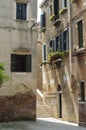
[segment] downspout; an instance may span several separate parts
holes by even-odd
[[[69,73],[70,79],[70,85],[72,81],[72,79],[71,81],[72,71],[72,56],[71,43],[71,13],[70,0],[68,0],[68,18],[69,30],[69,63],[70,75]]]

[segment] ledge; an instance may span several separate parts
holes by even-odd
[[[71,3],[75,3],[76,2],[80,0],[71,0]]]
[[[49,21],[53,20],[55,18],[55,14],[54,14],[49,17]]]
[[[14,19],[15,22],[24,22],[29,23],[29,20],[24,20],[18,19]]]
[[[59,12],[59,14],[65,13],[67,11],[67,7],[62,8]]]
[[[61,21],[62,20],[58,19],[52,24],[55,26],[59,25]]]
[[[40,32],[44,32],[46,29],[46,27],[42,27],[41,29],[40,27]]]
[[[83,46],[82,48],[76,49],[74,53],[73,51],[73,56],[78,56],[82,54],[85,54],[86,52],[86,50]]]

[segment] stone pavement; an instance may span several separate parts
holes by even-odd
[[[0,130],[86,130],[86,128],[84,127],[79,127],[77,124],[65,122],[51,118],[40,118],[35,121],[37,122],[29,121],[25,121],[19,122],[21,121],[15,122],[1,123],[0,124]]]

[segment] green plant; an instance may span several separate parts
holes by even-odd
[[[6,75],[4,71],[5,71],[4,64],[2,63],[0,63],[0,88],[1,86],[4,82],[9,80],[10,79],[8,75]]]

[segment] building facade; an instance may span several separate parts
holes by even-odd
[[[84,73],[86,69],[85,59],[86,55],[85,46],[85,30],[84,31],[82,30],[86,28],[84,27],[83,28],[83,23],[82,18],[85,19],[86,8],[86,2],[81,0],[76,1],[74,0],[73,1],[67,0],[43,0],[43,1],[40,6],[41,10],[42,10],[41,19],[41,28],[40,30],[42,34],[43,54],[42,68],[43,76],[43,82],[44,102],[45,106],[49,109],[53,117],[60,118],[67,121],[75,122],[79,123],[80,114],[79,116],[80,107],[78,107],[80,103],[80,98],[84,96],[84,105],[85,103],[85,94],[86,96],[85,89],[85,84],[86,78]],[[81,58],[84,59],[82,64]],[[82,56],[79,59],[78,56]],[[84,21],[84,26],[85,26],[85,20]],[[77,54],[79,53],[80,55]],[[82,87],[79,86],[81,85]]]
[[[34,2],[33,0],[29,2],[29,0],[14,0],[7,2],[5,1],[1,3],[1,5],[0,9],[2,10],[0,14],[1,18],[0,16],[1,37],[1,43],[0,43],[2,47],[0,49],[0,61],[6,64],[6,70],[9,75],[12,79],[9,83],[9,85],[13,85],[14,86],[21,83],[24,83],[32,87],[32,86],[31,80],[33,76],[34,78],[34,83],[36,83],[35,81],[36,81],[34,76],[36,73],[35,69],[36,63],[35,58],[36,48],[36,44],[35,44],[37,41],[36,36],[37,38],[35,31],[37,31],[33,25],[35,24],[37,17],[37,15],[36,1]],[[34,84],[33,87],[35,86]],[[35,4],[35,8],[34,6]],[[34,65],[33,63],[34,61]],[[28,77],[30,78],[27,78]]]
[[[10,79],[7,84],[3,84],[3,87],[20,87],[20,91],[22,85],[23,87],[31,90],[32,94],[36,95],[37,80],[37,63],[36,59],[37,53],[36,48],[37,50],[37,23],[36,25],[37,17],[37,0],[8,0],[10,1],[5,0],[3,1],[1,0],[0,3],[0,62],[4,63],[6,68],[6,73],[9,75]],[[36,97],[35,95],[35,100],[34,104],[36,105]],[[36,109],[34,106],[34,114],[36,110]],[[34,78],[34,83],[33,81]]]

